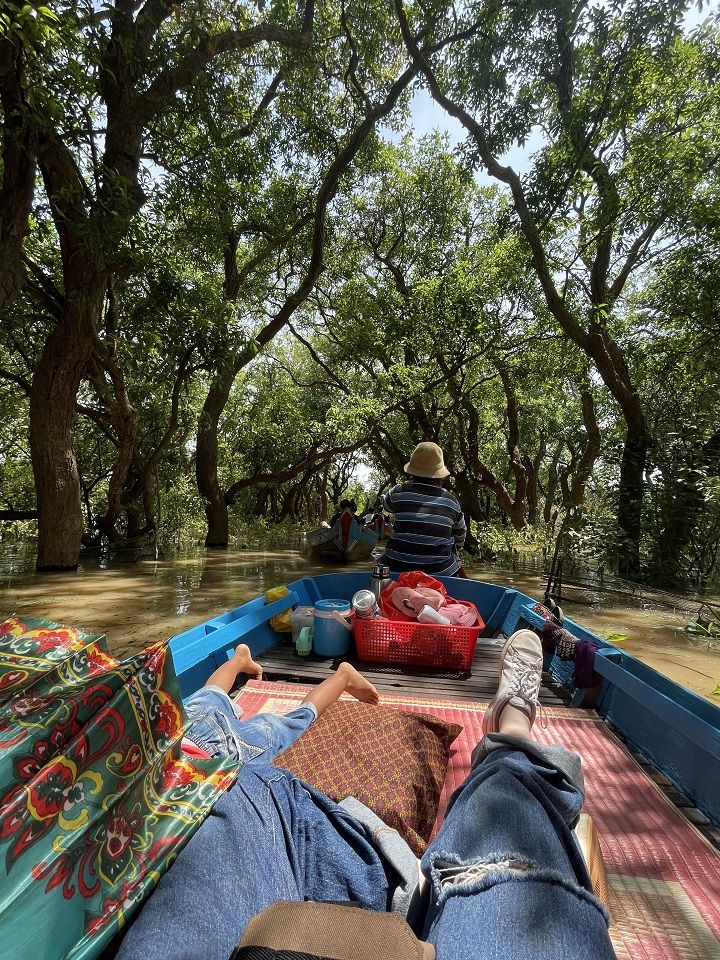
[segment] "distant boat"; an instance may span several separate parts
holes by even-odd
[[[380,540],[387,540],[393,535],[393,526],[381,515],[377,515],[374,519],[368,520],[365,524],[364,529],[377,532]]]
[[[348,515],[343,515],[338,522],[331,527],[321,527],[307,533],[306,539],[312,551],[317,555],[341,563],[347,563],[357,560],[368,560],[378,540],[378,535],[377,531],[366,529],[358,525],[356,521]]]

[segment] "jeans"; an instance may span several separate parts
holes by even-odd
[[[438,960],[613,960],[605,910],[592,893],[587,870],[570,828],[580,812],[584,793],[578,758],[559,747],[544,747],[497,734],[484,738],[474,756],[475,767],[451,798],[443,826],[421,860],[430,888],[420,919],[410,918],[418,934],[435,945]],[[350,901],[371,910],[387,910],[394,894],[383,861],[359,822],[341,807],[281,768],[255,764],[243,767],[234,785],[220,800],[161,881],[121,945],[117,960],[227,960],[250,918],[276,900]]]
[[[259,714],[248,719],[241,719],[242,711],[220,687],[205,686],[193,694],[184,704],[188,717],[193,723],[185,736],[211,756],[231,757],[242,764],[252,761],[267,762],[291,745],[311,724],[317,717],[317,711],[312,704],[302,705],[283,716],[272,714]]]
[[[227,960],[250,919],[278,899],[353,902],[370,909],[385,911],[389,906],[388,883],[380,858],[358,821],[341,807],[279,767],[252,764],[243,767],[233,786],[224,794],[160,882],[123,940],[116,960]]]
[[[578,757],[559,746],[547,747],[495,733],[484,738],[474,755],[475,768],[451,797],[443,826],[423,857],[421,866],[431,885],[430,902],[421,936],[435,945],[438,960],[583,960],[612,960],[616,957],[607,931],[608,915],[593,893],[585,864],[571,829],[580,812],[583,800],[583,784]]]

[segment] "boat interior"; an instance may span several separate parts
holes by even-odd
[[[533,729],[540,742],[560,742],[582,756],[586,778],[586,810],[597,837],[612,924],[611,935],[618,958],[675,957],[720,958],[720,799],[717,788],[720,733],[717,709],[569,620],[564,626],[577,638],[596,641],[597,687],[580,689],[573,684],[572,666],[547,656],[540,695],[542,720]],[[472,748],[482,735],[482,715],[497,687],[500,656],[506,638],[518,628],[541,628],[544,620],[532,598],[503,586],[454,578],[443,581],[455,599],[475,602],[485,624],[477,639],[468,670],[380,663],[363,660],[352,645],[341,657],[299,656],[289,636],[273,632],[268,620],[289,605],[307,605],[330,597],[349,601],[356,591],[367,586],[367,573],[345,572],[304,578],[287,585],[288,596],[267,604],[263,596],[172,639],[171,645],[182,696],[190,695],[242,639],[263,667],[263,681],[252,680],[237,692],[237,701],[247,715],[264,710],[281,712],[294,708],[310,687],[330,675],[347,658],[377,686],[384,706],[432,714],[463,726],[453,748],[436,824],[437,830],[450,795],[469,772]]]

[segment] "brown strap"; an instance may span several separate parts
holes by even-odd
[[[382,913],[345,905],[308,902],[277,901],[250,921],[239,943],[239,947],[256,946],[285,951],[310,954],[335,960],[435,960],[435,950],[431,944],[418,940],[403,917],[395,913]]]

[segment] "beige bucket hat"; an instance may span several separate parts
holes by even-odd
[[[432,442],[421,442],[415,448],[408,463],[406,463],[404,469],[406,473],[412,476],[426,478],[443,478],[449,476],[450,471],[445,467],[443,453],[441,447]]]

